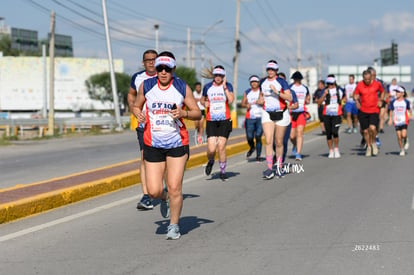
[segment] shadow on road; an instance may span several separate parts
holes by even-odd
[[[209,223],[213,223],[214,221],[206,219],[199,218],[195,216],[189,216],[185,217],[181,217],[179,221],[180,232],[182,236],[193,230],[200,227],[203,224]],[[169,224],[169,220],[162,220],[164,221],[159,221],[155,222],[158,226],[155,233],[158,234],[166,234],[167,232],[167,228]]]

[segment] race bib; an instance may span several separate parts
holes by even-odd
[[[170,132],[175,131],[175,122],[172,117],[168,114],[154,114],[153,117],[153,122],[151,126],[153,132]]]
[[[326,112],[329,114],[337,114],[338,108],[338,104],[336,103],[332,104],[329,104],[327,107]]]
[[[252,108],[250,112],[251,112],[252,116],[256,118],[262,117],[262,109],[255,107],[257,108]]]
[[[225,102],[214,102],[216,103],[212,103],[210,108],[210,112],[213,114],[221,114],[225,113],[226,109],[225,106]]]

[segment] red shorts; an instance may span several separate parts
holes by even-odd
[[[291,128],[293,129],[297,128],[298,124],[300,126],[305,126],[306,124],[306,118],[304,113],[301,113],[296,120],[296,121],[291,120]]]

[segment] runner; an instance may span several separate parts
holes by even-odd
[[[323,95],[325,87],[325,81],[323,80],[319,80],[318,83],[318,87],[315,91],[313,95],[313,103],[317,103],[318,112],[318,118],[320,122],[321,133],[322,135],[326,135],[326,134],[324,123],[323,114],[324,105],[323,107],[324,102],[321,104],[318,103],[319,102],[319,98]]]
[[[232,130],[232,123],[230,115],[229,104],[233,103],[234,97],[232,84],[226,81],[226,73],[223,66],[217,64],[212,71],[213,77],[213,81],[205,85],[203,89],[203,94],[200,100],[207,110],[206,115],[207,126],[206,124],[207,140],[207,154],[208,162],[205,169],[205,174],[210,176],[215,160],[215,152],[218,151],[218,155],[220,170],[220,179],[223,181],[227,181],[226,168],[227,161],[226,156],[226,147],[228,138]]]
[[[262,142],[262,135],[263,133],[261,117],[262,117],[263,106],[256,104],[260,94],[260,78],[256,75],[252,75],[249,79],[250,84],[250,88],[244,92],[242,101],[241,106],[247,109],[245,117],[245,123],[246,137],[250,148],[246,155],[248,159],[256,150],[256,161],[259,162],[261,161]]]
[[[144,155],[146,171],[147,188],[151,198],[161,198],[161,213],[164,218],[170,217],[170,225],[168,226],[167,239],[180,239],[179,220],[183,203],[182,184],[185,167],[189,156],[189,143],[188,132],[184,123],[183,118],[198,120],[202,117],[190,87],[184,81],[174,76],[176,65],[175,56],[170,52],[163,52],[156,58],[155,65],[158,77],[145,80],[139,87],[137,98],[134,104],[134,114],[141,123],[145,121],[144,138]],[[163,189],[163,176],[167,170],[167,187]],[[146,105],[146,115],[142,112],[144,104]],[[186,106],[187,110],[182,109]]]
[[[298,103],[298,108],[291,111],[291,128],[290,139],[293,145],[292,154],[294,154],[297,161],[301,161],[303,157],[301,153],[302,152],[303,142],[304,129],[306,124],[306,107],[305,105],[310,103],[310,95],[308,87],[302,84],[303,75],[298,71],[293,73],[291,78],[294,82],[289,87],[292,93],[294,92],[296,95]]]
[[[396,98],[391,101],[389,105],[390,113],[389,121],[388,122],[389,126],[391,126],[392,122],[391,118],[393,117],[394,124],[398,141],[400,148],[400,156],[405,156],[406,152],[409,148],[409,145],[407,133],[407,129],[409,122],[409,117],[412,113],[410,106],[410,102],[404,98],[405,91],[406,93],[405,88],[401,86],[395,86],[392,91],[396,93]]]
[[[132,112],[134,103],[137,97],[137,91],[140,85],[144,80],[149,78],[156,77],[155,60],[157,56],[157,52],[154,50],[148,50],[143,53],[142,63],[144,70],[137,72],[132,76],[128,95],[128,103],[130,112]],[[140,172],[141,186],[143,195],[140,201],[138,202],[137,207],[138,210],[148,210],[153,209],[154,206],[150,197],[148,194],[147,186],[145,176],[146,174],[145,163],[143,155],[144,144],[143,137],[145,123],[140,123],[136,129],[137,137],[139,144],[141,156],[140,167],[139,166]],[[145,108],[143,111],[145,112]]]
[[[266,160],[267,168],[263,173],[263,178],[268,179],[272,179],[276,174],[279,178],[284,177],[285,173],[280,168],[282,167],[283,145],[283,139],[286,128],[290,122],[290,116],[287,107],[287,101],[291,101],[292,98],[288,83],[282,78],[277,76],[279,65],[275,60],[271,60],[266,64],[267,77],[261,81],[261,92],[258,104],[264,104],[265,113],[263,111],[262,120],[262,124],[266,142]],[[276,173],[273,169],[273,147],[274,138],[276,143]]]
[[[358,115],[361,130],[363,133],[364,139],[367,146],[365,156],[367,157],[376,156],[378,153],[378,147],[376,143],[377,128],[379,120],[379,116],[380,108],[383,104],[384,98],[384,89],[380,82],[375,80],[372,76],[371,71],[367,69],[363,73],[363,80],[358,83],[354,92],[354,99],[356,102],[357,109],[359,110]],[[380,91],[380,98],[378,98],[378,91]]]
[[[195,90],[193,91],[193,95],[197,103],[197,104],[201,111],[202,116],[200,120],[196,120],[194,121],[196,132],[197,130],[197,142],[198,144],[202,144],[203,142],[204,128],[205,107],[200,103],[200,100],[202,96],[202,89],[201,84],[200,82],[196,82],[195,85]]]
[[[355,75],[351,74],[348,77],[350,82],[345,85],[346,102],[344,108],[346,115],[348,128],[344,131],[349,134],[358,132],[357,128],[358,124],[358,115],[357,117],[358,111],[355,102],[353,98],[353,94],[356,87],[355,79]]]
[[[326,132],[327,142],[329,150],[328,158],[340,158],[341,156],[338,145],[339,145],[339,128],[341,124],[342,118],[342,110],[341,105],[343,94],[342,90],[336,85],[336,80],[334,75],[330,74],[326,80],[327,87],[324,92],[321,98],[319,99],[318,104],[322,104],[323,100],[325,103],[323,113],[324,117],[324,121]]]

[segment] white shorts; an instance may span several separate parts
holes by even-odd
[[[289,125],[291,121],[291,117],[288,110],[286,109],[283,113],[283,117],[281,120],[277,121],[274,122],[274,123],[279,126],[287,126]],[[268,122],[273,122],[273,121],[270,118],[269,112],[263,111],[262,118],[262,124]]]

